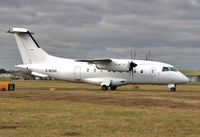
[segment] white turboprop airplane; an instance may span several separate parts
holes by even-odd
[[[127,59],[82,59],[78,60],[74,59],[66,59],[53,56],[49,55],[43,50],[40,47],[33,37],[31,32],[24,28],[13,28],[7,32],[10,33],[14,33],[18,47],[22,58],[23,64],[15,66],[21,68],[31,71],[33,75],[45,78],[46,77],[51,77],[57,79],[75,82],[83,82],[98,85],[100,85],[102,90],[115,90],[119,86],[130,84],[166,84],[172,91],[176,91],[176,84],[185,83],[189,82],[188,78],[171,65],[164,63],[152,61],[139,60]]]

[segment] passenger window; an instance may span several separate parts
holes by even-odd
[[[143,73],[143,70],[141,70],[141,73]]]
[[[94,72],[96,72],[96,69],[94,69]]]
[[[87,68],[87,72],[89,72],[89,68]]]

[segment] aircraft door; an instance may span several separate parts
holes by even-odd
[[[150,74],[151,76],[155,76],[156,74],[156,68],[152,68],[154,67],[150,68]]]
[[[81,79],[81,67],[75,67],[74,70],[74,76],[75,80],[80,81]]]

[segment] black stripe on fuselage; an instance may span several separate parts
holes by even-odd
[[[31,33],[28,31],[28,33],[31,38],[34,42],[39,49],[40,47],[33,37]]]

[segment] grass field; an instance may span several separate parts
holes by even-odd
[[[0,92],[0,137],[60,137],[64,136],[83,137],[151,137],[200,137],[200,85],[193,85],[191,84],[178,86],[177,92],[170,92],[167,86],[153,86],[141,85],[138,89],[134,89],[130,86],[120,87],[118,91],[110,92],[101,92],[99,87],[85,84],[71,83],[59,81],[13,81],[16,85],[16,91],[12,92]]]

